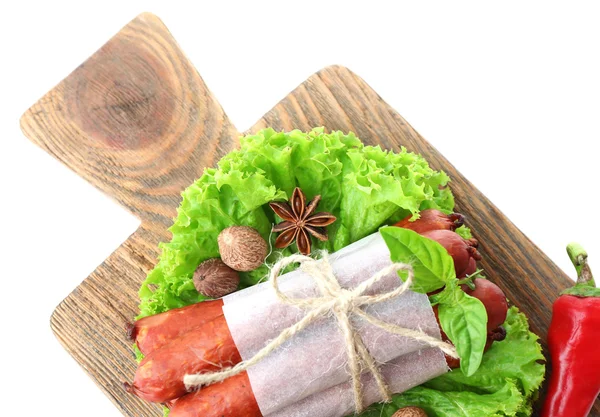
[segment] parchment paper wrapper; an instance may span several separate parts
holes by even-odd
[[[314,408],[322,404],[322,409],[312,409],[311,416],[341,416],[337,410],[353,408],[352,392],[343,406],[338,390],[343,390],[343,384],[349,380],[346,348],[335,317],[328,317],[314,323],[291,339],[261,362],[247,371],[255,397],[263,415],[283,415],[274,413],[317,394],[321,395],[331,388],[338,397],[329,401],[322,399],[315,401]],[[247,360],[285,329],[300,320],[306,314],[297,307],[281,304],[268,282],[225,297],[223,310],[233,339],[243,359]],[[420,374],[411,369],[401,370],[407,361],[403,356],[426,349],[431,350],[426,344],[389,333],[354,316],[352,321],[375,360],[382,364],[390,362],[388,380],[401,379],[403,386],[411,387],[448,371],[443,353],[419,356]],[[353,288],[391,264],[389,251],[380,234],[375,233],[331,255],[330,260],[334,273],[343,288]],[[392,300],[369,306],[365,312],[386,322],[409,328],[418,329],[436,338],[440,338],[440,331],[426,295],[409,291]],[[280,277],[280,289],[290,297],[315,297],[320,295],[312,278],[299,269]],[[388,292],[402,284],[397,274],[391,273],[370,289],[371,294]],[[370,395],[368,402],[380,401],[379,395]],[[336,403],[336,410],[325,408],[332,402]]]
[[[444,354],[438,348],[429,348],[401,356],[381,366],[382,374],[393,393],[401,393],[447,372],[431,365],[443,360],[445,365]],[[266,417],[337,417],[351,415],[354,411],[354,397],[351,382],[349,381],[315,394],[287,407],[271,413]],[[365,373],[361,379],[363,386],[363,398],[365,404],[371,404],[382,400],[374,378],[371,374]]]

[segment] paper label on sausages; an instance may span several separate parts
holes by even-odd
[[[308,416],[341,416],[339,410],[353,410],[352,392],[341,394],[350,378],[347,368],[347,353],[342,335],[333,316],[314,323],[291,339],[261,362],[247,371],[255,397],[263,415]],[[233,339],[243,359],[248,360],[286,328],[302,319],[305,312],[296,307],[283,304],[277,299],[270,283],[266,282],[224,298],[223,310]],[[354,327],[358,331],[374,359],[381,364],[388,383],[394,392],[400,392],[446,372],[448,368],[442,352],[415,340],[389,333],[355,316],[351,317]],[[389,251],[381,235],[377,232],[330,255],[330,261],[335,275],[343,288],[351,289],[391,264]],[[436,338],[440,338],[440,330],[426,295],[408,291],[397,298],[365,307],[367,313],[383,321],[407,328],[418,329]],[[312,278],[298,269],[281,277],[280,288],[289,297],[316,297],[320,295]],[[391,291],[402,283],[397,274],[391,273],[370,289],[366,294],[377,294]],[[365,386],[365,401],[375,402],[380,400],[379,394],[369,389],[370,375],[363,375]],[[309,414],[302,414],[304,408],[312,410]],[[311,406],[302,407],[303,401]],[[277,413],[285,409],[284,415]],[[393,385],[396,380],[402,381]]]

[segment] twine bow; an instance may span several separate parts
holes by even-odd
[[[364,365],[374,377],[384,402],[391,401],[391,393],[374,358],[370,354],[361,337],[350,321],[350,315],[356,315],[388,332],[413,339],[441,349],[447,355],[458,359],[457,352],[453,346],[427,334],[419,330],[405,328],[382,321],[366,313],[361,307],[388,301],[401,295],[409,289],[414,279],[414,272],[410,265],[402,263],[395,263],[383,269],[353,289],[348,290],[341,287],[334,274],[326,252],[323,252],[322,260],[318,260],[302,255],[293,255],[280,260],[272,268],[269,279],[280,302],[307,310],[307,314],[298,322],[282,331],[278,337],[272,340],[251,358],[217,372],[191,375],[185,375],[184,382],[188,389],[219,382],[245,371],[261,361],[277,348],[318,319],[332,314],[336,317],[344,337],[348,358],[356,411],[359,414],[364,408],[360,375]],[[300,263],[302,271],[311,276],[316,283],[322,295],[314,298],[291,298],[281,292],[278,282],[281,271],[292,263]],[[363,295],[366,291],[391,272],[407,271],[407,278],[401,286],[387,293],[376,295]]]

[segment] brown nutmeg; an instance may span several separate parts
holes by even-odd
[[[392,417],[428,417],[424,410],[418,407],[413,406],[409,406],[398,410]]]
[[[201,263],[196,270],[193,277],[194,285],[198,292],[206,296],[213,298],[219,298],[231,293],[237,289],[240,280],[238,272],[234,270],[217,258],[213,258]]]
[[[232,226],[223,230],[218,237],[218,245],[222,261],[230,267],[238,271],[251,271],[259,267],[264,261],[267,255],[268,249],[267,243],[262,237],[257,230],[247,226]]]

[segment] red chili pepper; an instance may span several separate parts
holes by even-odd
[[[584,417],[588,415],[600,391],[600,289],[596,288],[587,259],[587,254],[579,244],[570,244],[567,248],[570,257],[578,272],[577,285],[564,291],[553,305],[553,316],[548,335],[548,340],[553,369],[548,392],[542,412],[542,417]]]

